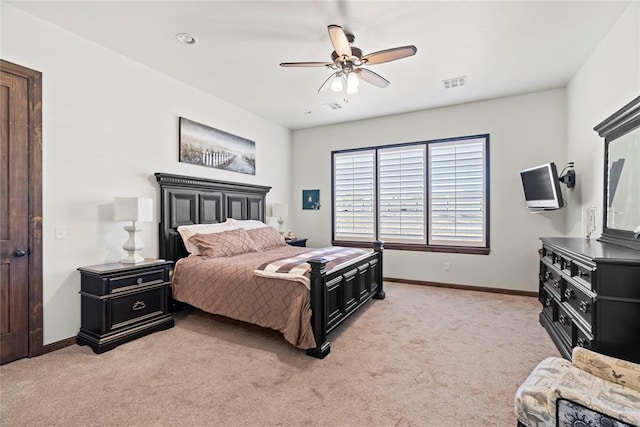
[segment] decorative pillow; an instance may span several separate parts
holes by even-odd
[[[201,224],[197,224],[185,226],[180,226],[176,229],[181,236],[187,250],[187,251],[193,255],[200,255],[200,252],[197,246],[189,241],[190,237],[198,233],[201,234],[206,234],[219,233],[225,231],[233,230],[239,228],[231,222],[227,220],[227,221],[223,223]]]
[[[262,250],[274,247],[281,246],[286,246],[287,244],[283,235],[281,235],[274,227],[268,226],[259,228],[247,230],[247,232],[250,237],[255,243],[258,250]]]
[[[260,221],[254,220],[238,220],[230,218],[227,221],[233,224],[237,228],[243,228],[247,230],[260,228],[265,227],[268,225]]]
[[[574,347],[572,354],[572,362],[574,366],[580,369],[605,380],[628,387],[640,392],[640,364],[597,353],[582,347]]]
[[[189,238],[190,242],[198,247],[201,255],[209,257],[226,257],[251,252],[255,252],[258,250],[254,242],[248,234],[246,230],[241,228],[217,233],[202,234],[198,233]]]

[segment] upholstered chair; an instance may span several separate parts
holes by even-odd
[[[515,410],[519,427],[640,427],[640,365],[623,360],[599,354],[577,346],[573,351],[571,361],[556,357],[551,357],[541,361],[515,393]]]

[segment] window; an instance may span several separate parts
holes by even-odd
[[[378,199],[379,225],[379,238],[387,242],[426,243],[425,222],[425,145],[418,146],[402,147],[382,149],[378,151],[378,177],[379,195]]]
[[[333,201],[334,223],[334,236],[341,240],[352,241],[370,241],[375,240],[375,212],[374,208],[375,198],[375,150],[369,150],[340,154],[334,154],[333,175]]]
[[[364,149],[333,152],[333,244],[346,243],[367,246],[374,239],[384,240],[386,248],[397,249],[477,253],[489,254],[488,220],[488,152],[489,134],[459,138],[375,147]]]

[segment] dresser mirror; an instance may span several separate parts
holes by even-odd
[[[605,141],[604,170],[603,224],[603,234],[598,240],[640,250],[640,95],[594,128]]]

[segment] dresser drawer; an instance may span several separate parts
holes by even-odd
[[[557,307],[558,313],[557,323],[560,328],[561,332],[563,332],[568,343],[573,343],[573,322],[572,318],[564,308],[561,303]]]
[[[594,305],[594,300],[593,296],[584,291],[578,286],[570,281],[566,281],[564,292],[562,294],[562,300],[568,304],[578,315],[578,316],[590,330],[590,327],[592,319],[592,313]]]
[[[166,312],[167,304],[165,287],[159,287],[145,291],[113,298],[110,300],[111,308],[111,329],[114,329],[126,326],[134,322],[137,322],[153,316],[160,315]]]
[[[575,346],[577,346],[589,349],[594,350],[594,340],[592,335],[583,331],[580,327],[576,327],[576,339]]]
[[[578,263],[573,263],[571,271],[571,275],[573,279],[582,282],[583,286],[591,290],[595,290],[595,269],[582,265]]]
[[[539,299],[543,307],[542,311],[547,315],[550,320],[556,321],[558,316],[557,313],[557,302],[545,285],[540,292]]]
[[[540,278],[542,282],[551,288],[555,289],[559,296],[562,289],[562,282],[563,280],[559,271],[553,267],[551,267],[543,263],[542,262],[541,269]]]

